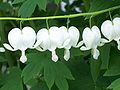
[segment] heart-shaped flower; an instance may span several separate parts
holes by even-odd
[[[61,47],[62,42],[61,41],[62,39],[59,28],[55,26],[52,27],[48,30],[45,28],[39,30],[37,34],[37,41],[35,45],[34,46],[37,50],[42,51],[48,50],[52,52],[52,59],[55,63],[58,59],[58,55],[57,57],[56,52],[55,50],[57,47]]]
[[[77,45],[79,39],[80,33],[79,35],[79,31],[76,27],[72,26],[69,28],[68,29],[64,26],[63,26],[61,27],[60,28],[60,29],[62,37],[62,41],[60,41],[64,44],[62,44],[62,48],[66,49],[65,50],[64,54],[64,58],[67,62],[69,60],[70,56],[70,51],[69,51],[71,47],[77,47],[81,45]]]
[[[91,29],[87,27],[85,28],[82,35],[83,41],[83,42],[85,45],[86,46],[82,46],[80,49],[84,51],[86,50],[90,50],[91,48],[92,54],[94,59],[98,59],[99,53],[100,55],[98,48],[97,50],[97,46],[99,46],[101,41],[101,36],[99,28],[97,26],[93,26]]]
[[[24,27],[21,31],[19,28],[15,28],[10,31],[8,35],[8,40],[10,44],[10,45],[6,43],[3,44],[5,48],[12,51],[21,50],[22,54],[20,58],[20,60],[23,64],[24,63],[27,61],[27,57],[25,55],[25,50],[28,48],[33,48],[33,46],[35,42],[36,38],[36,34],[34,30],[30,27]]]
[[[117,17],[112,20],[114,21],[107,20],[102,23],[101,28],[102,34],[108,39],[108,43],[109,42],[113,40],[117,41],[118,45],[118,49],[120,50],[120,40],[119,42],[120,38],[120,18]]]

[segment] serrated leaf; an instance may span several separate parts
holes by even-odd
[[[14,4],[18,4],[24,2],[26,0],[15,0],[11,3]]]
[[[14,67],[10,69],[10,73],[6,76],[6,81],[4,85],[2,85],[4,86],[0,88],[0,90],[23,90],[23,88],[21,76],[21,70],[19,68],[15,67]]]
[[[58,86],[59,89],[62,88],[62,90],[68,90],[68,85],[65,83],[67,83],[67,79],[73,80],[74,79],[70,71],[66,66],[65,64],[59,61],[57,62],[53,62],[51,59],[51,57],[48,58],[48,54],[47,57],[44,55],[40,53],[34,53],[29,55],[28,56],[28,61],[30,61],[27,66],[23,69],[22,76],[24,80],[25,83],[26,81],[26,79],[27,77],[27,81],[40,75],[40,74],[44,75],[44,79],[46,83],[50,90],[51,88],[52,87],[54,83]],[[64,84],[60,83],[63,81]],[[31,69],[31,66],[35,66],[33,67]],[[44,73],[42,72],[43,70],[44,72]],[[32,76],[29,76],[30,75]]]
[[[120,75],[120,53],[118,49],[117,48],[113,48],[113,46],[110,51],[111,51],[110,54],[110,63],[109,67],[104,74],[104,76],[113,76]]]
[[[120,78],[117,79],[110,84],[107,88],[108,89],[116,90],[120,90]]]
[[[36,1],[32,0],[28,0],[24,2],[20,8],[18,12],[18,16],[25,17],[30,17],[34,11],[36,7]]]
[[[37,5],[39,6],[40,10],[44,10],[45,11],[46,10],[46,6],[48,2],[46,1],[48,0],[37,0]]]
[[[110,52],[110,46],[111,48],[110,44],[107,44],[102,47],[101,48],[100,52],[102,53],[100,55],[102,63],[101,65],[101,69],[108,69],[109,64]]]

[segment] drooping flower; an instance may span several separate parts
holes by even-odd
[[[78,47],[77,42],[78,44],[79,36],[80,36],[79,31],[76,27],[72,26],[69,28],[68,29],[64,26],[60,27],[60,31],[62,32],[61,36],[62,34],[62,44],[63,42],[62,47],[63,48],[65,49],[64,56],[64,58],[67,62],[69,60],[70,56],[70,48],[73,47]],[[80,46],[80,45],[79,44],[79,46]]]
[[[98,59],[99,54],[100,54],[98,49],[97,48],[100,44],[101,40],[101,36],[99,28],[97,26],[93,26],[91,29],[87,27],[85,28],[82,35],[83,40],[83,44],[84,42],[85,46],[83,46],[79,49],[85,51],[86,50],[90,50],[91,48],[91,52],[92,54],[94,59]]]
[[[118,45],[118,49],[120,50],[120,18],[117,17],[112,20],[114,21],[107,20],[102,23],[101,28],[102,34],[109,40],[106,42],[109,42],[113,40],[117,41]]]
[[[52,27],[48,30],[45,28],[39,30],[37,34],[37,41],[35,45],[34,46],[37,50],[42,51],[48,50],[52,52],[52,59],[55,63],[58,59],[58,56],[56,55],[56,51],[55,51],[57,47],[60,47],[62,42],[61,41],[62,38],[60,34],[59,33],[59,28],[55,26]]]
[[[11,51],[14,51],[19,50],[23,53],[22,54],[20,58],[20,60],[23,64],[24,63],[27,61],[27,58],[25,54],[25,50],[28,48],[33,48],[33,46],[35,42],[36,38],[36,34],[34,30],[30,27],[24,27],[21,31],[19,28],[15,28],[10,31],[8,35],[8,40],[10,44],[10,45],[6,43],[3,44],[5,48]]]

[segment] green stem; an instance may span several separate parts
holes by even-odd
[[[73,14],[68,15],[56,16],[40,17],[36,17],[28,18],[23,18],[9,17],[0,17],[0,20],[20,20],[24,21],[31,20],[40,20],[49,19],[53,19],[66,18],[73,18],[83,16],[88,16],[102,14],[103,13],[117,9],[119,9],[120,8],[120,4],[119,6],[117,6],[110,8],[98,11],[94,12],[85,13]]]

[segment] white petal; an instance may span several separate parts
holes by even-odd
[[[55,62],[59,61],[58,60],[58,56],[57,56],[55,51],[56,50],[52,51],[52,60]]]
[[[59,47],[58,48],[64,47],[65,42],[67,39],[71,39],[69,37],[68,31],[67,33],[67,28],[65,26],[61,26],[59,29],[61,37],[61,39],[60,40],[62,45]]]
[[[51,43],[51,48],[53,48],[53,49],[57,47],[61,47],[63,43],[62,41],[63,37],[62,34],[63,34],[59,28],[55,26],[52,26],[49,30],[50,39]]]
[[[35,50],[41,51],[42,52],[47,50],[48,49],[43,49],[39,46],[35,48],[37,49]]]
[[[21,30],[19,28],[15,28],[11,30],[8,35],[8,40],[11,46],[15,49],[20,49],[22,44],[21,39],[22,39]]]
[[[40,48],[41,47],[45,50],[50,48],[51,44],[49,35],[48,34],[48,30],[45,28],[41,29],[40,29],[37,34],[37,43],[40,44]]]
[[[107,40],[103,38],[102,38],[99,45],[97,46],[102,46],[106,43],[107,43],[111,42]]]
[[[83,32],[82,37],[83,37],[83,41],[86,47],[89,48],[93,48],[94,46],[94,42],[95,36],[93,32],[92,32],[90,28],[86,27]]]
[[[39,46],[42,42],[42,40],[38,40],[34,45],[33,47],[35,48]]]
[[[76,0],[69,0],[69,3],[70,5],[74,3],[73,2]]]
[[[25,49],[24,51],[23,49],[22,54],[20,58],[20,60],[23,64],[24,63],[27,61],[27,58],[25,54]]]
[[[0,52],[5,52],[5,49],[2,47],[0,47]]]
[[[77,48],[83,45],[84,43],[85,42],[81,41],[76,45],[76,49]]]
[[[120,18],[117,17],[113,19],[113,23],[115,34],[115,39],[119,38],[120,36]]]
[[[112,22],[109,20],[107,20],[103,22],[101,28],[102,34],[110,41],[112,41],[114,39],[115,35],[114,28]]]
[[[65,49],[64,54],[64,58],[67,62],[68,61],[70,57],[70,53],[69,49]]]
[[[77,44],[79,39],[79,35],[80,37],[79,31],[76,27],[72,26],[68,29],[69,36],[70,35],[71,40],[71,44],[74,48]]]
[[[21,48],[23,48],[25,50],[27,48],[29,48],[33,47],[34,44],[36,39],[36,34],[34,30],[30,27],[24,27],[22,30],[22,41],[23,45],[22,43]]]
[[[62,1],[60,5],[61,6],[61,10],[64,12],[66,12],[65,6],[68,4]]]
[[[94,59],[98,59],[99,54],[100,56],[99,50],[95,48],[96,49],[92,49],[92,54]]]
[[[63,45],[63,48],[70,49],[71,47],[70,39],[69,38],[67,39],[66,40]]]
[[[120,49],[120,40],[118,38],[117,42],[118,46],[117,47],[119,51]]]
[[[11,51],[16,51],[18,49],[13,49],[9,44],[5,43],[2,45],[7,49]]]
[[[84,46],[83,46],[79,49],[83,51],[90,50],[92,48],[88,48]]]

